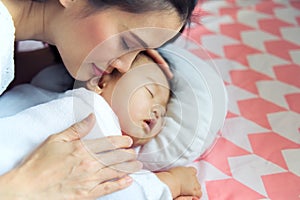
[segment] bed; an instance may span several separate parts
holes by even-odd
[[[220,136],[209,150],[192,164],[199,170],[198,176],[202,186],[203,195],[201,199],[218,200],[241,200],[268,199],[277,200],[293,200],[300,199],[300,0],[208,0],[199,2],[194,13],[191,26],[184,33],[190,40],[198,44],[189,46],[189,51],[203,59],[214,63],[217,67],[226,86],[229,100],[228,111],[224,125],[220,132]],[[203,48],[209,56],[203,56]]]

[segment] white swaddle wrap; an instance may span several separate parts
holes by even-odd
[[[21,162],[23,158],[27,155],[46,139],[50,134],[60,132],[86,117],[91,112],[95,113],[97,123],[89,135],[83,139],[96,138],[112,135],[121,135],[121,133],[117,117],[104,99],[95,93],[82,88],[69,91],[61,94],[48,92],[30,85],[22,85],[4,95],[0,102],[0,110],[10,110],[1,106],[7,105],[10,99],[16,99],[15,95],[19,95],[21,91],[28,94],[28,91],[33,91],[35,95],[29,95],[25,102],[29,102],[35,101],[37,105],[19,112],[17,108],[19,104],[15,104],[12,112],[6,112],[6,117],[0,118],[1,135],[0,146],[0,150],[1,154],[0,159],[0,174],[7,172]],[[132,175],[135,181],[133,185],[125,190],[100,198],[101,199],[120,199],[127,195],[135,199],[159,200],[160,199],[173,199],[167,186],[160,181],[154,174],[148,171],[142,171]],[[44,100],[47,95],[49,99],[56,99],[45,103],[38,104],[37,99]],[[24,102],[19,109],[21,110],[26,106]],[[30,96],[32,97],[32,101],[30,101]]]

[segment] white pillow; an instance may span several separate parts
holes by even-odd
[[[193,161],[205,152],[213,144],[224,121],[227,111],[227,97],[225,87],[222,79],[215,69],[188,51],[175,44],[170,44],[160,49],[161,54],[169,61],[171,69],[174,73],[174,77],[171,81],[172,96],[168,105],[167,110],[166,124],[161,133],[154,139],[142,147],[139,151],[139,158],[143,163],[145,168],[152,171],[160,170],[164,170],[174,166],[185,165]]]

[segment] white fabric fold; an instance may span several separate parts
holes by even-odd
[[[2,2],[1,0],[0,2],[0,44],[1,48],[0,55],[0,95],[4,92],[11,81],[13,80],[14,76],[14,59],[13,61],[14,50],[15,30],[14,23],[11,16],[9,12]]]

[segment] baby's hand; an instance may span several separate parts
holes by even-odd
[[[197,170],[195,168],[191,167],[176,167],[169,170],[169,171],[179,183],[180,185],[180,196],[192,196],[200,198],[202,196],[201,187],[196,175],[197,174]]]

